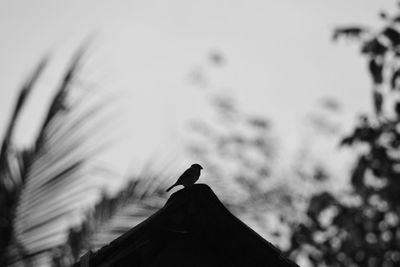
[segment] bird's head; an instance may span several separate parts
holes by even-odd
[[[199,170],[203,169],[201,165],[197,164],[193,164],[192,163],[191,168]]]

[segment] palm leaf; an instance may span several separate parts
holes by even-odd
[[[19,116],[35,84],[47,63],[47,58],[44,58],[37,66],[29,78],[20,90],[15,107],[8,124],[6,130],[2,143],[0,153],[0,222],[0,265],[5,264],[5,254],[6,248],[11,241],[12,223],[13,212],[17,199],[17,192],[22,183],[22,178],[25,168],[25,161],[26,157],[29,153],[29,151],[19,151],[14,148],[12,144],[12,139],[15,127]]]
[[[18,96],[14,109],[4,135],[0,152],[0,184],[1,184],[10,190],[14,188],[20,184],[20,175],[14,176],[11,174],[18,174],[22,172],[19,168],[20,164],[16,164],[15,160],[19,161],[23,157],[20,155],[15,155],[19,153],[9,147],[13,146],[11,143],[15,127],[19,116],[30,94],[33,89],[35,84],[43,71],[47,63],[47,57],[45,57],[37,66],[34,71],[29,78],[25,83],[21,89]]]
[[[52,101],[38,134],[32,154],[28,158],[23,177],[24,184],[20,194],[14,222],[14,243],[9,252],[15,256],[11,261],[22,260],[33,256],[37,259],[42,258],[44,254],[65,243],[68,237],[68,230],[72,224],[76,224],[82,210],[92,202],[94,197],[105,184],[98,179],[104,177],[104,173],[93,174],[98,168],[92,164],[94,158],[112,142],[112,135],[106,132],[105,125],[110,116],[109,99],[106,101],[93,94],[82,93],[87,101],[71,102],[70,94],[72,90],[78,90],[75,81],[80,70],[82,58],[86,45],[82,49],[78,50],[64,76],[63,80]],[[23,248],[24,254],[15,252],[17,247]]]
[[[93,209],[88,212],[86,219],[79,228],[71,229],[69,236],[69,247],[75,262],[81,254],[86,251],[99,249],[126,232],[139,223],[147,218],[161,207],[166,200],[165,186],[161,181],[161,175],[158,174],[146,179],[134,179],[122,190],[114,197],[103,196],[100,202]]]
[[[47,127],[54,117],[58,114],[63,110],[66,109],[66,98],[69,91],[71,85],[76,77],[76,75],[79,71],[81,60],[86,50],[87,46],[86,44],[80,48],[73,57],[71,61],[70,65],[67,69],[60,86],[52,101],[38,136],[36,143],[37,149],[43,141],[43,137],[45,134]]]

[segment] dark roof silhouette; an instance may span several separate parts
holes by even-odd
[[[75,266],[94,266],[98,267],[115,266],[180,266],[184,267],[193,266],[258,266],[281,267],[294,267],[298,265],[286,259],[281,255],[280,251],[228,211],[213,192],[210,187],[204,184],[196,184],[178,191],[171,196],[164,207],[135,227],[95,253],[87,252]]]

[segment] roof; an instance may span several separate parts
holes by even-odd
[[[226,209],[208,185],[202,184],[196,184],[178,191],[171,196],[163,208],[135,227],[95,253],[87,252],[75,266],[94,266],[98,267],[115,266],[224,266],[260,266],[283,267],[293,267],[298,265],[284,258],[279,250],[246,225]]]

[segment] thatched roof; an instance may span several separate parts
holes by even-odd
[[[203,184],[197,184],[178,191],[171,196],[164,207],[147,219],[129,231],[95,253],[86,253],[75,266],[94,266],[98,267],[113,266],[200,266],[249,266],[294,267],[298,265],[282,257],[280,251],[250,228],[228,211],[209,187]]]

